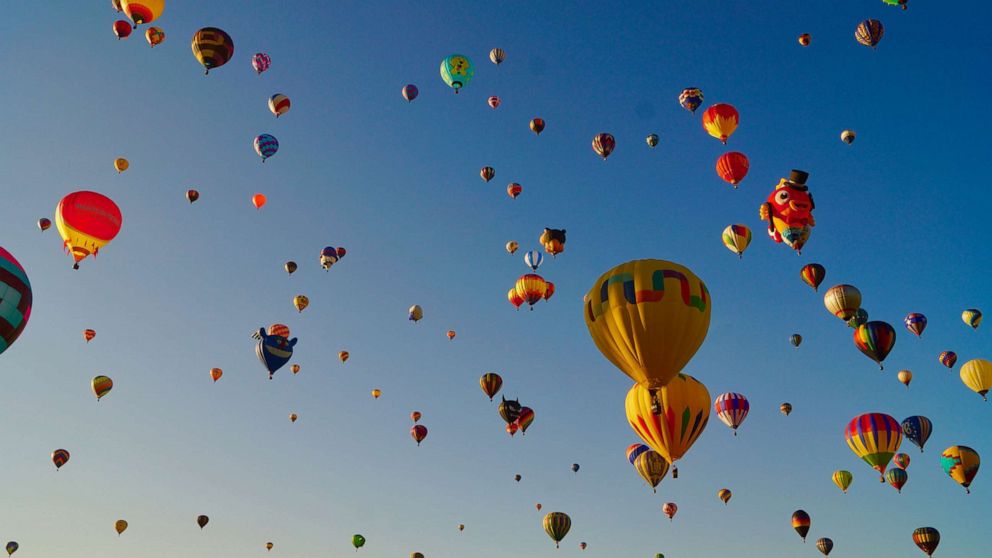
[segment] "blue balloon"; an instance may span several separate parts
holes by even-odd
[[[260,328],[257,336],[259,340],[256,346],[256,354],[263,365],[269,372],[269,379],[271,380],[274,373],[291,359],[293,354],[293,348],[298,340],[297,338],[289,339],[279,335],[271,335],[267,333],[264,328]]]
[[[524,255],[524,260],[525,264],[533,270],[536,271],[539,267],[543,261],[543,254],[536,250],[528,252]]]
[[[923,416],[911,416],[902,421],[901,425],[904,435],[913,443],[919,447],[922,453],[924,446],[932,431],[932,422],[927,418]]]
[[[259,156],[261,156],[263,162],[268,158],[274,155],[278,150],[279,146],[279,142],[274,136],[267,134],[261,134],[254,139],[254,147]]]

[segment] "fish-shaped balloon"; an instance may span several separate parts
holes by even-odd
[[[806,184],[808,173],[800,170],[792,170],[788,179],[782,178],[759,211],[760,218],[769,222],[768,234],[776,242],[786,244],[799,253],[809,237],[815,222],[812,214],[815,204]]]
[[[272,333],[267,333],[264,328],[260,328],[257,333],[258,342],[256,346],[256,354],[263,365],[269,371],[269,379],[271,380],[275,372],[289,361],[293,355],[293,348],[297,342],[297,338],[288,339],[288,328],[284,328],[286,334],[285,336]],[[270,331],[274,330],[270,326]]]

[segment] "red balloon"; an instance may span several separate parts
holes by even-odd
[[[428,433],[428,429],[424,426],[419,424],[416,424],[411,428],[410,433],[413,438],[417,443],[418,447],[426,437]]]
[[[113,29],[115,34],[118,38],[118,40],[126,38],[131,34],[132,30],[132,26],[128,21],[122,20],[118,20],[113,24]]]
[[[744,179],[748,172],[749,168],[749,162],[747,157],[743,153],[737,152],[729,152],[720,156],[716,163],[716,172],[723,180],[733,185],[735,189],[740,182]]]

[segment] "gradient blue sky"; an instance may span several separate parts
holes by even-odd
[[[992,255],[983,234],[992,202],[986,181],[987,3],[913,1],[906,13],[873,0],[826,2],[695,1],[626,8],[610,3],[424,3],[310,2],[171,1],[159,23],[168,38],[151,50],[139,33],[118,43],[109,2],[9,3],[0,22],[3,194],[0,243],[19,259],[34,284],[35,309],[24,335],[0,359],[6,398],[0,409],[4,449],[0,539],[20,542],[19,557],[215,557],[263,555],[266,540],[284,557],[351,555],[351,534],[365,534],[364,558],[424,554],[430,558],[530,556],[814,556],[817,537],[832,537],[836,555],[913,556],[912,529],[932,525],[944,535],[937,556],[979,555],[986,547],[978,521],[992,512],[986,471],[978,474],[970,497],[941,471],[937,457],[944,447],[961,443],[992,456],[988,406],[935,360],[940,350],[956,350],[960,362],[990,355],[989,324],[973,332],[958,317],[965,307],[992,309]],[[689,265],[708,284],[714,303],[710,335],[687,369],[716,393],[742,391],[753,407],[737,438],[715,417],[680,467],[653,495],[625,460],[624,449],[637,440],[624,417],[623,399],[630,382],[595,350],[581,317],[581,298],[600,274],[617,263],[647,256]],[[910,480],[900,496],[848,450],[841,430],[853,416],[872,411],[931,417],[936,428],[924,454],[907,442]],[[40,234],[34,224],[68,192],[90,188],[114,197],[124,212],[123,232],[96,258],[74,272],[55,229]],[[899,337],[883,373],[853,347],[851,333],[798,278],[799,267],[814,260],[828,267],[824,288],[842,281],[858,285],[871,316],[895,324]],[[817,225],[801,258],[765,237],[756,209],[791,167],[809,171]],[[748,153],[751,172],[736,192],[714,175],[714,160],[725,151],[676,100],[684,86],[703,87],[706,103],[731,102],[742,117],[728,148]],[[512,238],[531,250],[544,226],[568,229],[567,252],[540,268],[558,293],[533,311],[512,311],[504,294],[526,267],[502,248]],[[254,354],[250,331],[273,322],[288,323],[297,337],[298,377],[282,369],[270,383]],[[537,410],[528,436],[511,439],[476,381],[487,370],[504,376],[504,392]],[[237,44],[233,61],[204,78],[188,40],[202,26],[223,27]],[[456,51],[476,62],[475,80],[457,97],[438,78],[439,60]],[[731,222],[754,228],[753,244],[741,261],[722,246],[719,233]],[[573,529],[557,552],[540,527],[544,511],[569,512]],[[866,17],[881,18],[887,31],[876,52],[855,43],[854,27]],[[282,149],[263,166],[250,145],[259,132],[277,136]],[[345,245],[349,255],[326,274],[316,262],[322,246]],[[797,507],[812,514],[811,541],[804,546],[788,522]],[[615,135],[617,149],[605,164],[589,148],[594,133]],[[420,410],[431,434],[419,449],[408,436],[411,410]],[[920,340],[900,326],[910,311],[925,312],[931,323]],[[276,91],[290,95],[294,108],[277,122],[265,105]],[[97,404],[88,383],[98,373],[114,378],[114,391]],[[838,467],[855,473],[853,489],[845,496],[829,480]],[[274,66],[260,78],[250,69],[250,55],[270,52]],[[58,473],[48,455],[61,446],[73,455]],[[418,84],[421,97],[409,105],[398,94],[405,83]],[[408,323],[405,310],[416,302],[425,308],[423,322]],[[118,176],[111,165],[115,156],[129,157],[133,168]],[[666,500],[680,504],[673,524],[659,510]],[[526,127],[535,115],[549,123],[539,138]],[[916,374],[908,391],[894,377],[903,367]],[[486,59],[496,45],[508,53],[498,69]],[[311,307],[297,315],[290,300],[304,292]],[[513,180],[525,188],[515,202],[503,190]],[[270,197],[260,212],[249,203],[255,191]],[[132,525],[120,540],[112,530],[118,517]],[[845,127],[859,133],[852,147],[838,140]],[[497,170],[489,185],[477,177],[484,164]],[[734,491],[729,507],[714,496],[724,486]],[[281,271],[288,258],[301,264],[293,277]],[[202,193],[194,206],[182,196],[192,186]],[[662,142],[651,151],[643,138],[654,131]],[[793,331],[806,339],[797,351],[787,341]],[[796,407],[788,419],[777,412],[783,400]],[[212,517],[202,533],[194,523],[198,513]],[[84,327],[99,332],[88,346],[80,337]],[[504,101],[495,112],[484,101],[494,93]],[[215,365],[226,374],[214,385],[207,374]],[[813,34],[809,49],[795,42],[803,31]]]

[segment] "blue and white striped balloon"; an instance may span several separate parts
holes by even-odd
[[[524,256],[524,260],[525,264],[533,270],[536,271],[539,267],[543,261],[543,254],[536,250],[527,252]]]

